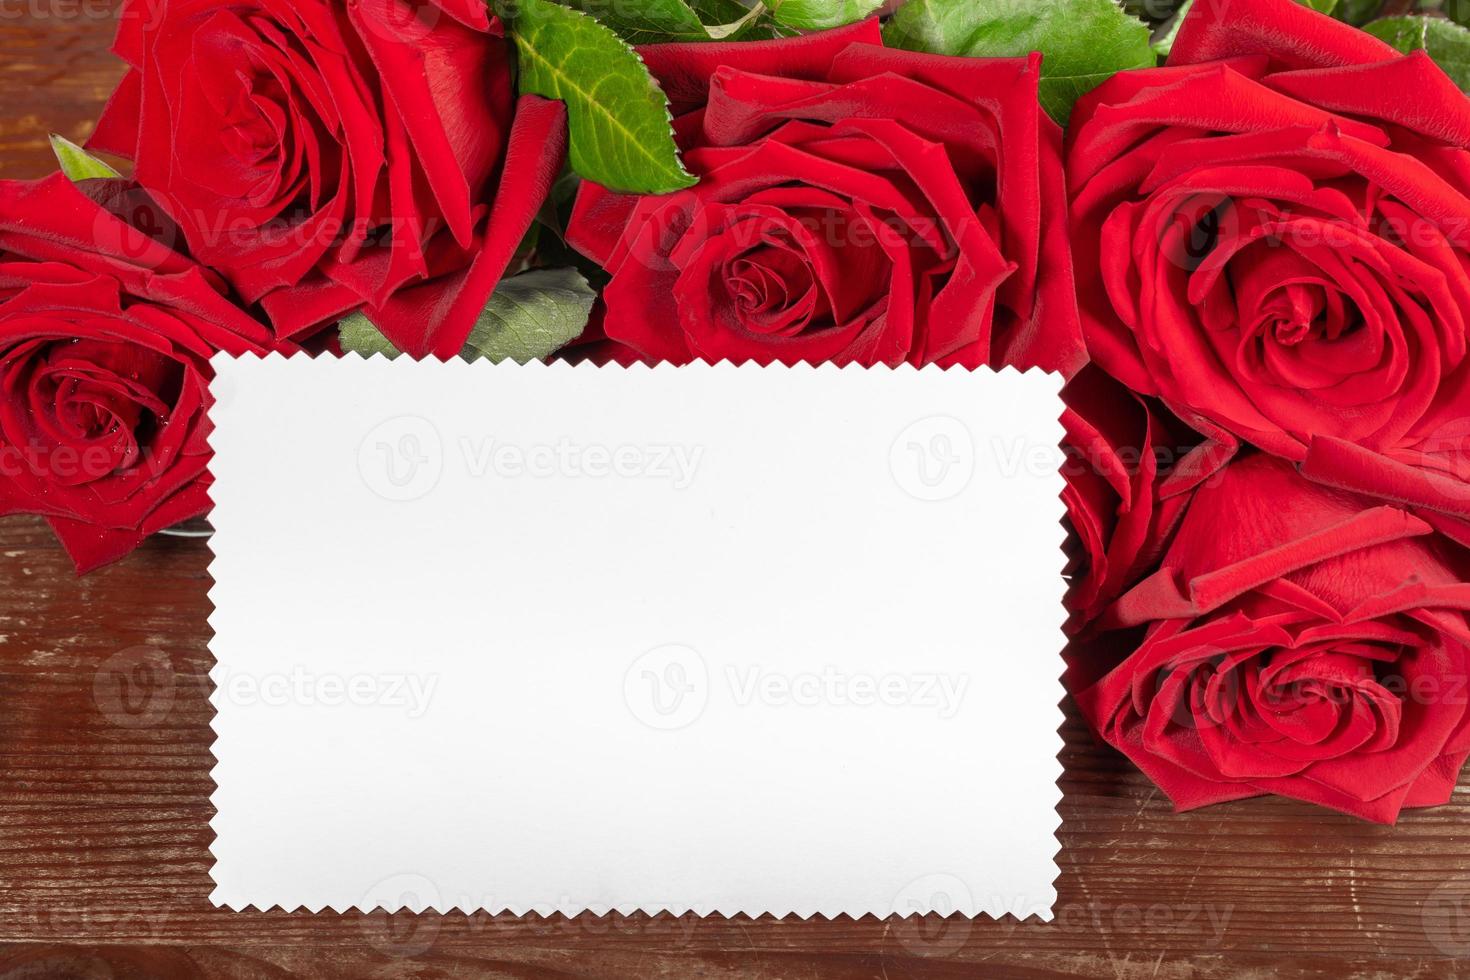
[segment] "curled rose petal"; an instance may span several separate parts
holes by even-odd
[[[1070,572],[1073,584],[1067,602],[1074,615],[1068,632],[1078,632],[1098,619],[1105,609],[1156,565],[1196,489],[1217,474],[1237,450],[1234,445],[1200,437],[1153,400],[1133,395],[1092,365],[1078,373],[1063,390],[1066,464],[1063,499],[1075,534]]]
[[[1467,329],[1470,325],[1470,251],[1465,216],[1470,213],[1470,105],[1422,51],[1405,57],[1374,38],[1287,0],[1199,0],[1190,8],[1166,68],[1119,75],[1082,99],[1073,117],[1067,160],[1081,321],[1093,361],[1134,391],[1157,398],[1183,419],[1215,427],[1274,455],[1304,463],[1315,439],[1351,444],[1388,464],[1459,473],[1459,463],[1429,449],[1452,419],[1467,417]],[[1391,482],[1382,474],[1354,483],[1362,491]]]
[[[220,279],[170,247],[172,232],[132,187],[118,181],[87,181],[85,193],[60,173],[37,183],[0,182],[0,512],[45,515],[81,572],[122,557],[151,533],[208,511],[207,426],[209,359],[217,350],[237,354],[292,347],[275,343],[268,329],[237,307]],[[142,215],[155,221],[131,223]]]
[[[653,45],[640,51],[676,108],[675,134],[698,185],[668,196],[634,197],[583,184],[569,226],[569,241],[611,273],[601,328],[606,337],[650,360],[732,359],[736,361],[1039,366],[1072,374],[1083,362],[1061,201],[1060,133],[1038,110],[1036,59],[980,60],[924,55],[882,48],[875,20],[839,30],[782,41],[707,45]]]
[[[514,97],[512,79],[513,52],[500,21],[481,4],[456,0],[363,0],[349,4],[274,0],[127,0],[114,50],[132,67],[112,97],[89,145],[135,159],[136,177],[180,228],[194,257],[221,272],[247,303],[261,303],[279,337],[304,338],[355,310],[363,309],[397,346],[413,354],[457,353],[544,198],[565,154],[565,123]]]
[[[1393,822],[1402,807],[1444,803],[1470,750],[1470,594],[1463,554],[1446,549],[1427,524],[1404,511],[1311,483],[1284,462],[1259,454],[1237,460],[1197,492],[1163,558],[1161,570],[1116,602],[1112,625],[1145,628],[1142,643],[1101,678],[1073,690],[1097,731],[1149,774],[1181,809],[1268,792],[1305,800],[1381,822]]]

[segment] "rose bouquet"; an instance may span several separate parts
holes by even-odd
[[[123,0],[115,49],[126,70],[84,148],[56,137],[61,174],[0,187],[0,511],[43,514],[82,572],[122,557],[148,535],[208,511],[208,359],[215,351],[685,363],[695,361],[1038,367],[1066,375],[1067,513],[1074,533],[1068,683],[1088,720],[1182,807],[1275,792],[1388,823],[1405,807],[1446,801],[1470,750],[1470,339],[1470,32],[1453,19],[1470,8],[1361,0],[1161,0],[1139,5],[1093,0],[359,0]]]

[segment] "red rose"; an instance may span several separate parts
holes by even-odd
[[[107,106],[90,146],[136,159],[136,177],[181,226],[196,259],[222,272],[248,303],[262,302],[279,336],[300,337],[361,307],[399,348],[415,354],[456,355],[530,224],[561,164],[565,141],[564,106],[534,97],[514,101],[511,76],[513,54],[499,21],[473,0],[126,0],[115,49],[132,67]]]
[[[112,182],[88,181],[86,194],[59,174],[36,183],[0,182],[0,513],[38,513],[46,517],[81,572],[125,555],[150,533],[208,511],[206,423],[210,356],[216,352],[263,352],[271,343],[270,332],[225,298],[220,278],[114,215],[87,194],[111,203],[127,200]]]
[[[639,50],[674,105],[676,138],[699,185],[664,197],[621,195],[584,182],[569,226],[569,241],[613,274],[605,295],[605,335],[650,359],[680,363],[695,358],[795,362],[1011,364],[1074,371],[1083,360],[1064,225],[1058,129],[1037,106],[1038,61],[947,58],[883,48],[876,19],[841,30],[771,42],[652,45]]]
[[[1380,40],[1288,0],[1197,0],[1182,26],[1166,68],[1119,74],[1082,99],[1072,118],[1067,164],[1081,315],[1089,350],[1097,363],[1135,392],[1159,397],[1186,420],[1220,427],[1273,454],[1299,462],[1309,458],[1314,437],[1341,441],[1365,450],[1367,483],[1385,483],[1389,459],[1422,464],[1426,440],[1447,444],[1445,422],[1466,416],[1467,320],[1470,316],[1470,102],[1422,51],[1403,57]]]
[[[1463,553],[1445,554],[1428,525],[1397,507],[1370,507],[1360,498],[1310,483],[1284,461],[1258,454],[1234,463],[1196,494],[1158,573],[1121,598],[1110,615],[1115,626],[1149,626],[1143,644],[1096,685],[1074,693],[1088,718],[1106,740],[1126,754],[1183,809],[1266,793],[1306,800],[1380,822],[1393,822],[1401,808],[1447,802],[1470,748],[1467,681],[1470,677],[1470,595]]]
[[[1074,534],[1068,607],[1074,614],[1068,632],[1076,632],[1096,619],[1113,600],[1155,567],[1196,488],[1229,460],[1236,448],[1231,442],[1200,438],[1155,401],[1134,395],[1090,364],[1070,380],[1063,391],[1066,465],[1063,498]]]

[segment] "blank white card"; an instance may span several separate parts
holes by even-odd
[[[214,610],[216,905],[263,908],[715,913],[1051,915],[1056,877],[1061,624],[1060,379],[1036,372],[699,366],[634,368],[272,357],[214,360]]]

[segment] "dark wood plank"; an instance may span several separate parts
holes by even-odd
[[[1062,877],[1056,923],[745,919],[441,916],[234,913],[209,906],[209,805],[208,550],[201,542],[156,539],[120,565],[77,580],[39,520],[0,521],[0,941],[42,943],[0,953],[0,969],[39,956],[101,958],[119,974],[162,968],[264,976],[314,974],[326,957],[346,976],[408,967],[514,976],[637,976],[698,970],[714,976],[969,976],[977,966],[1015,976],[1224,976],[1273,964],[1325,976],[1368,966],[1393,974],[1446,975],[1452,956],[1470,954],[1470,847],[1466,833],[1470,796],[1463,790],[1449,807],[1409,814],[1397,828],[1381,828],[1288,801],[1259,799],[1180,816],[1117,754],[1095,745],[1073,713],[1065,725]],[[57,950],[50,943],[106,943],[106,948]]]
[[[79,143],[91,134],[97,113],[123,73],[125,67],[108,53],[116,29],[117,0],[3,0],[0,4],[0,178],[34,178],[56,170],[48,137],[53,131]]]

